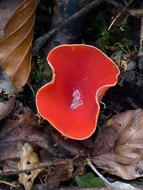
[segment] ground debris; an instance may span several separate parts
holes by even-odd
[[[84,175],[84,163],[89,154],[88,146],[91,146],[92,143],[87,141],[81,143],[78,141],[70,140],[64,137],[59,133],[52,128],[48,126],[40,127],[39,120],[34,114],[28,107],[24,107],[21,102],[16,102],[16,106],[10,115],[1,127],[0,130],[0,158],[2,170],[1,171],[1,175],[6,176],[25,175],[25,172],[33,172],[39,171],[38,164],[34,164],[34,167],[30,167],[30,165],[27,166],[30,168],[19,167],[21,166],[17,163],[21,163],[21,151],[25,145],[29,144],[34,150],[38,155],[39,158],[40,170],[42,166],[42,172],[38,175],[39,172],[37,173],[38,177],[38,181],[42,182],[46,186],[47,184],[50,190],[59,186],[60,182],[66,181],[72,178],[77,175]],[[26,183],[20,180],[25,186]],[[28,155],[25,159],[29,159]],[[36,187],[34,183],[33,188]],[[31,187],[28,186],[30,190]],[[35,175],[32,181],[33,182]]]
[[[2,127],[1,125],[0,132],[0,150],[1,148],[0,156],[0,160],[4,160],[16,158],[19,158],[19,150],[20,152],[22,145],[23,147],[23,143],[28,142],[35,145],[36,146],[42,147],[47,149],[48,147],[48,142],[45,137],[44,134],[42,135],[38,128],[39,124],[38,121],[32,112],[29,108],[23,108],[22,111],[20,107],[20,111],[23,113],[18,113],[18,110],[13,114],[11,118],[10,117]]]

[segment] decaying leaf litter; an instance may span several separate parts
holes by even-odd
[[[1,15],[0,20],[0,75],[0,147],[0,162],[1,170],[0,189],[54,189],[58,188],[63,189],[77,189],[89,187],[96,189],[105,189],[109,188],[120,189],[142,189],[142,178],[137,179],[143,175],[142,156],[143,141],[142,134],[142,117],[143,113],[142,109],[143,105],[142,98],[142,55],[138,56],[140,48],[140,19],[142,6],[140,1],[95,1],[86,1],[72,2],[63,0],[53,2],[28,0],[16,0],[12,2],[7,0],[0,2]],[[39,87],[51,80],[51,73],[50,69],[44,60],[50,49],[60,44],[69,43],[82,43],[80,42],[97,46],[111,57],[117,64],[121,71],[119,78],[118,84],[107,92],[102,101],[98,128],[92,136],[86,140],[82,141],[75,141],[64,137],[58,132],[53,129],[48,123],[38,116],[34,106],[36,92]],[[45,41],[41,50],[36,54],[31,63],[31,47],[33,31],[35,32],[34,41],[38,42],[38,37],[48,33],[50,38]],[[89,160],[103,177],[103,181],[99,182],[102,178],[100,180],[87,165]],[[64,28],[60,28],[65,21],[80,10],[82,10],[77,18],[69,21]],[[34,30],[35,9],[37,5],[36,23]],[[80,181],[76,181],[78,176],[88,176],[84,178],[79,178]],[[53,30],[58,31],[52,34],[51,37],[49,33]],[[87,174],[92,171],[92,179]],[[90,3],[93,3],[94,7],[90,8]],[[109,27],[114,19],[113,27]],[[105,12],[101,11],[105,6]],[[110,184],[106,184],[105,178]],[[106,185],[109,187],[101,187]]]

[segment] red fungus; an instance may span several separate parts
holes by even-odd
[[[92,135],[96,128],[100,107],[99,103],[102,97],[107,90],[108,89],[116,84],[118,75],[120,73],[118,68],[113,61],[109,58],[100,50],[92,46],[80,44],[74,44],[70,45],[62,45],[57,47],[50,51],[48,55],[47,60],[53,71],[53,80],[38,90],[36,98],[37,107],[38,111],[42,117],[50,122],[53,127],[54,127],[64,135],[70,138],[78,140],[82,140],[87,138]]]

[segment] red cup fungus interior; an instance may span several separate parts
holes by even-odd
[[[53,71],[53,80],[38,90],[36,97],[36,102],[38,111],[41,116],[46,120],[50,122],[52,126],[65,136],[66,136],[72,139],[81,140],[86,139],[92,135],[96,128],[99,114],[100,106],[99,104],[101,99],[104,94],[109,88],[117,83],[117,79],[120,72],[118,68],[112,60],[108,57],[100,50],[92,46],[80,44],[74,44],[70,45],[62,45],[58,46],[49,52],[47,60]]]

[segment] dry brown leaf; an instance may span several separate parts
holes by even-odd
[[[36,0],[25,0],[3,1],[4,0],[0,1],[0,36],[0,65],[4,70],[7,75],[8,75],[12,82],[18,90],[21,90],[27,81],[31,68],[31,46],[33,34],[33,29],[34,25],[35,15]]]
[[[95,147],[93,153],[94,158],[93,161],[98,167],[103,169],[107,172],[111,174],[116,175],[124,179],[130,180],[133,179],[143,176],[143,110],[139,109],[135,110],[133,110],[124,112],[116,115],[111,118],[111,119],[107,121],[101,130],[101,135],[99,134],[95,141]]]
[[[25,143],[22,148],[20,159],[20,162],[18,164],[18,169],[21,170],[29,169],[40,166],[40,162],[39,161],[38,156],[34,151],[31,145],[27,143]],[[42,170],[42,169],[39,168],[39,169],[34,170],[27,173],[26,172],[24,173],[19,174],[19,182],[23,184],[25,189],[26,190],[31,190],[33,183],[35,179]]]

